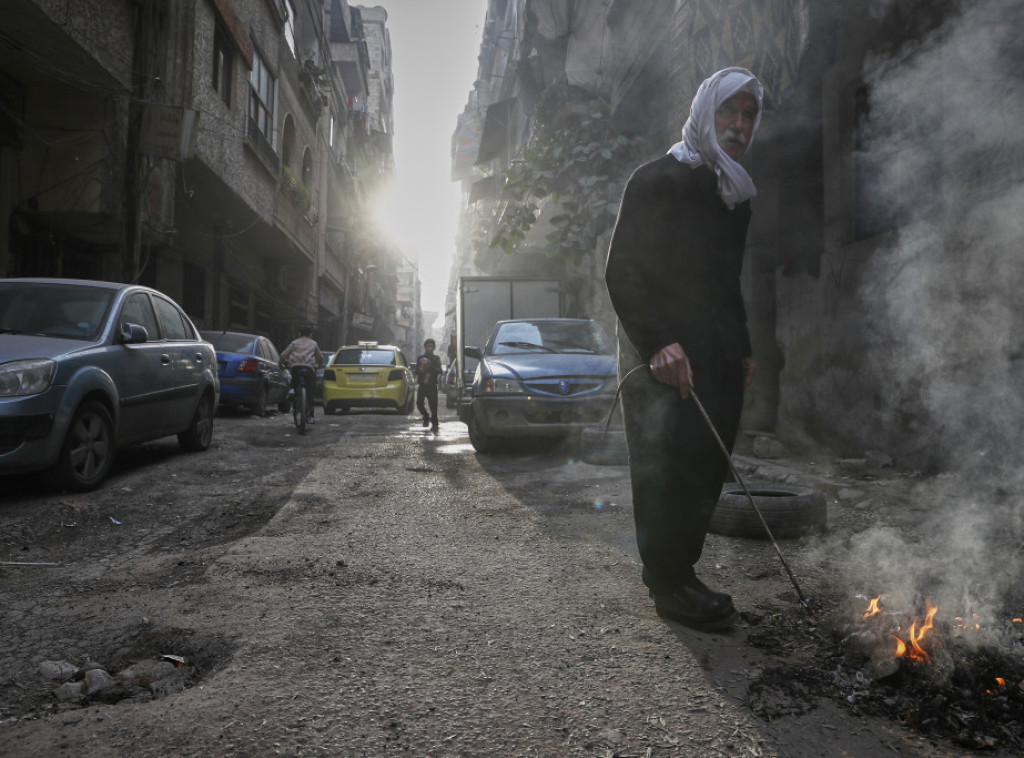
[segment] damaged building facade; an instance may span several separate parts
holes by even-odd
[[[1010,0],[945,1],[883,0],[825,3],[802,0],[612,0],[608,2],[490,0],[479,60],[479,76],[453,136],[453,179],[462,182],[465,201],[452,277],[474,273],[558,274],[569,292],[571,312],[615,323],[599,279],[614,217],[593,224],[589,253],[566,265],[566,236],[553,235],[566,216],[544,175],[536,180],[539,188],[519,237],[508,234],[510,214],[523,214],[521,176],[550,131],[552,93],[558,92],[563,113],[577,103],[603,102],[617,135],[642,141],[645,160],[659,156],[677,139],[699,82],[728,64],[750,67],[766,86],[766,106],[761,129],[745,162],[757,186],[743,284],[759,372],[747,399],[743,427],[850,457],[877,450],[912,468],[997,462],[1016,449],[1021,408],[1021,268],[1014,259],[1024,236],[1017,209],[1024,189],[1024,160],[1014,141],[1024,102],[1023,45],[1012,30],[1024,12]],[[591,178],[619,192],[636,162]]]
[[[366,208],[393,174],[392,72],[384,9],[351,6],[344,0],[152,0],[11,0],[0,15],[0,116],[0,216],[9,232],[0,236],[0,274],[7,276],[56,276],[140,282],[158,288],[179,301],[199,328],[261,332],[284,345],[302,322],[315,324],[320,344],[330,348],[355,339],[391,340],[396,336],[397,286],[402,257],[371,227]]]

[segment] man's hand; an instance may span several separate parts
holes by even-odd
[[[742,360],[744,381],[744,389],[748,388],[751,386],[756,368],[755,362],[753,358],[748,356]]]
[[[650,366],[653,376],[663,383],[679,388],[681,397],[687,398],[694,384],[692,371],[689,360],[680,344],[674,343],[663,348],[653,356],[650,362]]]

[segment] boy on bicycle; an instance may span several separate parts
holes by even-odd
[[[307,404],[306,414],[309,424],[315,423],[314,409],[315,373],[316,369],[324,365],[323,355],[317,343],[312,338],[313,330],[311,326],[304,324],[299,327],[299,336],[288,345],[282,352],[280,356],[280,363],[283,369],[287,362],[292,378],[292,391],[297,390],[301,381],[306,388]]]

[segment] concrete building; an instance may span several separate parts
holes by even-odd
[[[678,138],[695,90],[704,77],[727,65],[744,65],[759,75],[768,93],[762,128],[746,161],[757,188],[744,282],[758,372],[744,412],[744,427],[853,456],[880,449],[909,466],[964,465],[1002,459],[1018,446],[1021,403],[1016,385],[1024,364],[1019,335],[1024,309],[1016,295],[1020,276],[1013,254],[1024,240],[1014,207],[1024,191],[1024,162],[1014,136],[1022,107],[1024,43],[1011,32],[1024,10],[1011,0],[816,3],[809,0],[670,0],[594,2],[491,0],[481,46],[479,77],[453,138],[453,177],[463,183],[466,202],[454,276],[475,272],[497,253],[487,245],[509,210],[503,166],[523,162],[544,125],[537,117],[540,95],[556,86],[602,100],[621,132],[650,140],[649,158],[662,154]],[[539,239],[523,239],[504,266],[531,266],[538,253],[554,260],[565,253]],[[597,238],[592,255],[593,277],[599,276],[607,241]],[[606,316],[595,285],[588,315]],[[634,166],[625,166],[606,182],[624,181]]]
[[[366,334],[389,339],[394,310],[395,266],[389,251],[365,220],[367,192],[390,177],[390,63],[382,57],[374,71],[381,86],[374,90],[377,121],[368,128],[361,111],[351,108],[342,64],[331,57],[336,34],[365,49],[358,11],[343,0],[264,0],[156,0],[142,4],[128,0],[11,0],[0,15],[0,92],[4,126],[0,157],[0,218],[11,232],[0,236],[0,275],[40,275],[138,281],[157,287],[178,300],[200,328],[249,330],[265,333],[280,344],[292,338],[299,322],[314,323],[325,347],[343,339],[349,309],[371,320]],[[386,40],[385,18],[373,8],[375,36]],[[361,282],[358,270],[378,272],[373,283]]]

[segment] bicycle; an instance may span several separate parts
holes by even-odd
[[[304,365],[289,367],[292,374],[292,386],[293,392],[292,405],[293,421],[300,434],[305,434],[307,423],[311,409],[311,396],[308,391],[307,381],[314,371],[309,367]]]

